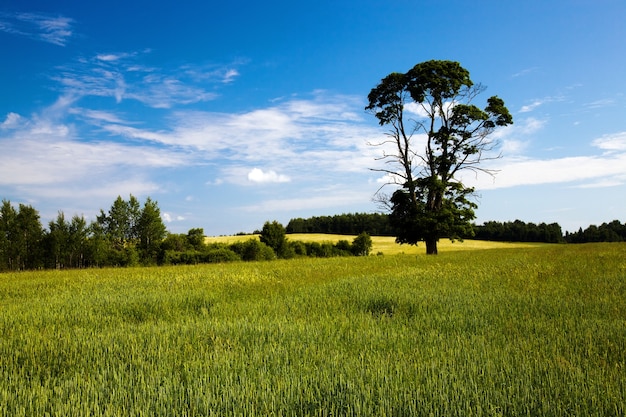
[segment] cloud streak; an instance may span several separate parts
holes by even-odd
[[[148,66],[141,64],[142,58],[151,53],[150,49],[139,52],[111,53],[101,53],[89,58],[80,58],[76,62],[57,68],[57,73],[51,77],[58,85],[59,90],[69,95],[113,98],[118,105],[124,100],[135,100],[149,107],[159,109],[168,109],[181,105],[187,105],[214,100],[220,95],[208,89],[217,84],[226,84],[232,82],[240,73],[230,65],[218,67],[214,66],[205,67],[184,65],[176,68],[168,69]]]
[[[53,44],[59,46],[65,46],[73,34],[73,26],[74,20],[63,16],[55,16],[39,13],[4,13],[0,12],[0,31],[14,35],[28,38]]]
[[[522,186],[549,184],[562,184],[579,188],[601,188],[626,184],[626,132],[620,132],[613,134],[608,134],[591,141],[591,145],[605,152],[598,154],[546,159],[538,159],[521,156],[515,156],[492,161],[488,164],[490,169],[497,171],[496,177],[479,176],[466,174],[462,179],[468,184],[482,190],[517,187]]]

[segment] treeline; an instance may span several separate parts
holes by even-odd
[[[482,225],[474,225],[474,234],[473,238],[479,240],[517,242],[533,242],[556,243],[564,242],[561,226],[557,223],[548,224],[544,223],[537,224],[524,222],[519,220],[511,222],[500,222],[492,221],[486,222]]]
[[[59,269],[119,266],[192,264],[218,262],[263,260],[309,256],[318,257],[368,255],[372,245],[370,235],[361,234],[351,242],[343,240],[336,243],[296,242],[287,241],[285,228],[277,222],[265,223],[260,238],[255,237],[231,244],[206,244],[203,228],[193,228],[186,234],[170,234],[162,221],[159,205],[148,197],[142,206],[132,194],[127,201],[118,196],[107,212],[101,210],[95,220],[88,224],[83,216],[74,216],[68,220],[61,211],[55,220],[49,222],[47,229],[42,226],[38,211],[29,205],[20,204],[16,210],[8,200],[3,200],[0,209],[0,271],[14,271],[40,269]]]
[[[591,225],[585,229],[580,228],[577,232],[571,233],[566,233],[564,238],[566,242],[571,243],[611,242],[621,242],[626,241],[626,222],[622,225],[617,219],[609,223],[604,223],[599,226]]]
[[[150,265],[156,263],[161,249],[161,244],[167,232],[160,215],[160,210],[157,203],[148,197],[142,206],[132,194],[127,202],[118,196],[108,212],[102,211],[89,225],[83,216],[73,216],[69,221],[61,210],[55,220],[49,222],[47,230],[42,226],[38,211],[29,205],[20,204],[16,210],[9,201],[3,200],[0,209],[0,271],[11,271],[33,269],[57,269],[114,266]]]
[[[527,223],[520,220],[505,222],[489,221],[479,225],[473,225],[474,235],[463,237],[480,240],[522,242],[559,243],[613,242],[626,241],[626,223],[622,224],[617,220],[597,226],[592,225],[585,229],[580,228],[576,233],[563,233],[561,227],[558,223]],[[286,227],[287,233],[321,233],[354,235],[365,232],[373,236],[395,236],[395,233],[388,220],[388,215],[377,213],[368,214],[364,213],[357,213],[332,216],[319,216],[306,219],[300,218],[291,219]]]
[[[376,236],[395,236],[396,234],[389,222],[388,214],[373,213],[369,214],[362,213],[312,217],[307,219],[297,218],[290,220],[286,228],[287,233],[324,233],[354,235],[364,232]],[[473,225],[474,235],[463,237],[482,240],[503,241],[538,242],[555,243],[564,241],[561,228],[557,223],[547,224],[543,223],[539,224],[527,223],[517,220],[513,222],[499,222],[491,221],[479,226]]]
[[[306,219],[300,218],[295,218],[290,220],[286,227],[287,233],[315,233],[330,234],[357,235],[364,232],[372,236],[393,236],[394,232],[389,222],[389,215],[378,213],[354,213],[329,216],[317,216]]]

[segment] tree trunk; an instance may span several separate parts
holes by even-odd
[[[437,255],[438,253],[437,245],[438,239],[434,238],[427,238],[426,240],[425,238],[426,250],[426,254],[429,255]]]

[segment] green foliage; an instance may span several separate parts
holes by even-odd
[[[265,222],[260,234],[260,241],[270,247],[279,258],[286,258],[293,257],[293,251],[291,251],[286,238],[286,230],[278,221],[269,222]]]
[[[372,248],[372,240],[368,233],[363,232],[354,239],[351,246],[351,250],[354,255],[359,256],[368,256]]]
[[[348,256],[352,255],[352,248],[349,242],[345,240],[341,240],[334,244],[330,242],[305,242],[306,252],[309,257],[323,258],[343,256]]]
[[[570,243],[604,242],[621,242],[626,241],[626,223],[621,224],[619,220],[615,220],[608,223],[603,223],[599,226],[591,225],[584,230],[581,227],[576,233],[567,233],[564,240]]]
[[[145,202],[139,216],[137,224],[135,225],[138,242],[137,246],[141,254],[142,263],[148,265],[156,265],[161,244],[167,233],[166,228],[161,217],[160,210],[157,203],[148,197]]]
[[[276,259],[276,255],[273,249],[264,243],[255,238],[251,238],[251,239],[230,245],[230,249],[241,257],[242,260],[247,261],[256,261]]]
[[[334,234],[357,235],[365,231],[372,236],[392,236],[394,232],[389,225],[388,215],[380,213],[346,213],[332,216],[315,216],[307,219],[299,218],[291,219],[286,227],[286,232],[290,234],[297,233],[315,233]]]
[[[161,249],[164,251],[176,251],[181,252],[194,247],[194,246],[190,244],[188,237],[190,235],[179,234],[175,234],[169,233],[165,238],[161,244]]]
[[[557,223],[547,224],[543,223],[537,224],[524,222],[516,219],[514,222],[502,222],[490,221],[478,226],[474,226],[476,239],[495,241],[524,242],[534,242],[557,243],[563,242],[563,237],[561,228]]]
[[[194,249],[198,250],[202,250],[204,246],[204,239],[205,237],[203,228],[193,228],[188,231],[186,238],[188,242]]]
[[[307,248],[305,243],[301,241],[288,241],[288,244],[291,248],[292,253],[293,252],[294,256],[299,257],[307,256]]]
[[[139,416],[283,415],[436,416],[608,416],[625,415],[626,366],[624,244],[595,244],[591,245],[545,245],[530,249],[446,252],[437,257],[401,256],[304,259],[282,262],[120,269],[95,269],[9,273],[0,276],[0,359],[0,417],[17,417],[42,415]]]
[[[440,207],[437,211],[430,210],[427,203],[421,198],[414,202],[405,187],[395,191],[390,200],[391,204],[390,223],[396,232],[397,243],[417,245],[422,240],[432,239],[437,240],[442,236],[454,240],[473,236],[473,228],[471,222],[475,217],[474,210],[478,206],[466,198],[474,189],[461,189],[445,193],[448,198],[441,200]],[[457,188],[458,184],[450,185],[451,189]]]
[[[242,259],[237,253],[230,249],[225,245],[213,245],[201,251],[191,249],[184,251],[166,250],[163,254],[160,263],[163,265],[194,265],[206,263],[220,263],[238,261]]]
[[[39,213],[32,206],[20,204],[17,211],[8,200],[3,200],[0,212],[0,268],[11,270],[18,270],[35,269],[43,266],[43,249],[42,245],[44,237],[44,232],[40,220]]]

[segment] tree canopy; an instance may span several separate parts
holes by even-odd
[[[466,169],[485,171],[480,165],[495,144],[489,137],[496,128],[511,124],[513,120],[502,99],[494,95],[487,99],[487,105],[482,109],[472,103],[485,87],[473,83],[467,70],[457,62],[432,60],[418,64],[405,73],[391,73],[369,92],[367,109],[377,118],[380,125],[389,127],[387,139],[374,145],[383,147],[382,161],[386,163],[385,168],[373,169],[388,174],[399,187],[391,196],[381,197],[391,210],[390,221],[395,230],[396,240],[400,243],[416,244],[425,240],[427,254],[436,254],[438,238],[447,237],[452,239],[471,235],[471,221],[475,218],[474,209],[478,206],[469,199],[474,190],[459,181],[459,172]]]

